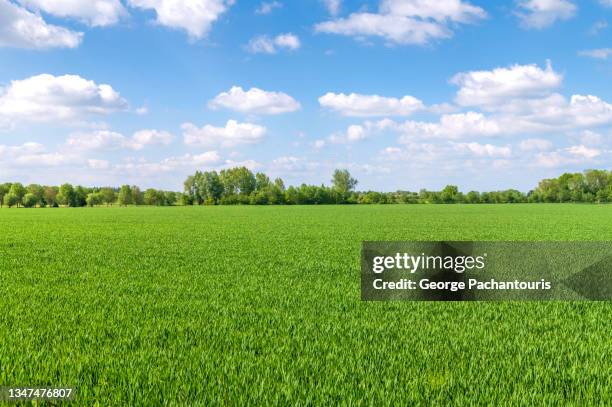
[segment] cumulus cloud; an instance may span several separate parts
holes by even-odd
[[[502,134],[504,130],[496,120],[487,117],[481,113],[475,112],[467,112],[465,113],[449,114],[441,116],[439,122],[428,122],[408,121],[404,123],[394,125],[393,128],[401,134],[400,142],[406,143],[416,138],[432,138],[455,139],[474,136],[494,136]]]
[[[105,130],[101,130],[88,133],[76,133],[72,135],[66,140],[65,144],[68,149],[83,151],[97,151],[118,149],[124,146],[126,139],[122,134],[116,132]]]
[[[23,6],[38,12],[42,11],[49,14],[59,17],[68,18],[74,18],[92,26],[105,26],[112,25],[118,22],[123,15],[128,14],[119,0],[94,0],[90,1],[76,0],[17,0]]]
[[[599,48],[601,49],[584,50],[577,53],[581,56],[589,57],[592,58],[605,60],[612,56],[612,48]]]
[[[184,123],[182,126],[185,145],[196,146],[211,146],[232,147],[245,144],[252,144],[260,142],[268,131],[265,127],[250,123],[239,123],[234,120],[229,120],[224,127],[217,127],[210,125],[206,125],[200,128],[191,123]]]
[[[599,157],[602,153],[600,149],[591,148],[581,145],[573,146],[567,148],[549,152],[543,152],[535,155],[533,162],[533,166],[540,167],[551,168],[582,165],[593,162],[595,158]]]
[[[140,177],[149,177],[158,175],[160,173],[171,173],[181,169],[190,171],[196,169],[215,166],[223,162],[217,151],[209,151],[201,154],[186,154],[179,156],[175,156],[169,157],[157,162],[152,162],[144,160],[127,160],[126,162],[115,165],[113,170],[123,174]]]
[[[172,143],[174,137],[170,132],[162,131],[151,129],[136,131],[131,138],[128,143],[130,148],[137,150],[141,150],[147,146],[156,145],[168,145]]]
[[[411,96],[405,96],[400,99],[396,98],[384,97],[376,95],[364,95],[352,93],[347,95],[343,93],[339,94],[332,93],[328,93],[318,99],[321,106],[336,112],[344,116],[361,117],[388,116],[407,116],[424,109],[423,101]]]
[[[165,131],[153,130],[148,129],[135,132],[132,137],[128,138],[121,134],[116,132],[105,130],[101,130],[85,133],[76,133],[72,135],[66,140],[65,145],[69,150],[86,151],[94,151],[115,150],[124,148],[138,151],[143,149],[148,146],[161,145],[169,145],[174,139],[173,135]]]
[[[256,88],[245,91],[240,87],[234,86],[227,92],[221,93],[208,103],[211,109],[224,108],[244,113],[274,115],[296,111],[301,108],[300,104],[290,96],[281,92],[271,92]]]
[[[192,0],[188,1],[180,0],[128,0],[128,4],[138,8],[155,10],[157,17],[157,23],[164,26],[186,31],[191,38],[196,39],[204,38],[210,30],[212,25],[234,2],[234,0]]]
[[[454,145],[456,150],[460,152],[465,152],[481,157],[510,157],[512,153],[511,146],[497,146],[490,144],[482,144],[475,142],[471,142],[469,143],[455,143]]]
[[[553,144],[551,141],[544,139],[533,138],[524,140],[519,143],[519,148],[524,151],[544,151],[549,150],[553,148]]]
[[[549,61],[544,69],[536,65],[514,65],[508,68],[498,68],[488,71],[475,71],[460,73],[451,78],[451,83],[460,87],[456,97],[456,102],[462,106],[488,106],[508,103],[508,100],[540,97],[544,96],[560,86],[563,80],[563,76],[555,72]]]
[[[21,145],[13,146],[0,145],[0,167],[10,167],[8,168],[18,167],[37,168],[52,167],[69,164],[75,164],[79,163],[83,160],[76,155],[70,153],[48,152],[44,146],[38,143],[30,142]]]
[[[550,26],[559,20],[567,20],[571,18],[576,14],[577,8],[575,4],[568,0],[519,0],[517,14],[521,21],[522,26],[526,28],[541,29]]]
[[[340,10],[342,2],[341,0],[322,0],[323,3],[326,8],[331,15],[334,16],[338,14]]]
[[[83,34],[58,26],[46,23],[41,16],[33,13],[6,0],[0,0],[0,47],[29,48],[34,49],[57,48],[74,48],[80,45],[82,40]]]
[[[310,161],[303,157],[287,156],[281,156],[271,161],[271,163],[267,166],[269,170],[276,174],[281,173],[285,174],[290,173],[311,173],[319,168],[320,164],[317,162]]]
[[[109,84],[97,84],[93,81],[74,75],[55,76],[47,74],[42,74],[25,79],[12,81],[8,87],[0,91],[0,117],[12,121],[19,121],[23,120],[36,121],[71,120],[92,114],[104,114],[127,109],[127,102]]]
[[[583,145],[572,146],[567,148],[567,151],[571,154],[588,159],[592,159],[600,155],[601,155],[601,150],[594,148],[587,147]]]
[[[452,25],[473,23],[486,17],[486,12],[481,8],[460,0],[440,0],[435,2],[424,0],[381,0],[378,13],[364,12],[356,12],[345,18],[336,19],[320,23],[314,27],[317,32],[336,34],[359,38],[370,37],[379,37],[392,44],[416,44],[423,45],[437,39],[443,39],[451,37],[453,33]]]
[[[298,49],[301,47],[301,43],[298,37],[291,33],[287,33],[278,35],[272,38],[266,35],[256,37],[250,40],[246,48],[250,52],[255,54],[259,53],[270,54],[274,54],[281,50],[286,50],[293,51]]]
[[[104,170],[110,168],[110,162],[106,160],[94,159],[88,159],[87,162],[88,167],[95,170]]]
[[[270,14],[274,9],[281,8],[283,4],[278,1],[271,1],[267,2],[263,1],[256,10],[255,13],[258,14],[265,15]]]

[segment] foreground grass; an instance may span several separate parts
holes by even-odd
[[[608,303],[366,303],[360,301],[359,260],[361,240],[612,240],[612,206],[550,205],[430,206],[222,207],[0,210],[0,385],[76,385],[78,404],[122,405],[295,404],[325,405],[331,403],[388,405],[425,404],[611,404],[612,305]]]

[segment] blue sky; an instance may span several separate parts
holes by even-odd
[[[451,182],[467,189],[491,190],[514,187],[527,191],[543,178],[590,168],[610,168],[612,153],[612,29],[612,0],[520,0],[516,1],[408,0],[353,1],[313,0],[293,1],[193,0],[0,0],[0,180],[57,184],[66,181],[88,185],[118,185],[124,183],[180,190],[185,176],[195,171],[242,165],[285,179],[288,184],[328,182],[334,167],[346,167],[360,180],[359,189],[394,190],[438,189]]]

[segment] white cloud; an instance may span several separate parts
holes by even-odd
[[[88,133],[76,133],[69,136],[65,143],[66,147],[71,150],[86,151],[98,151],[119,149],[125,146],[126,138],[121,134],[116,132],[105,130],[101,130]]]
[[[250,40],[246,48],[250,52],[255,54],[257,53],[274,54],[283,49],[293,51],[298,49],[301,47],[301,43],[299,39],[296,35],[289,33],[281,34],[273,38],[266,35],[256,37]]]
[[[182,126],[185,144],[193,146],[211,146],[232,147],[244,144],[252,144],[260,142],[268,131],[265,127],[249,123],[239,123],[234,120],[229,120],[224,127],[217,127],[210,125],[206,125],[200,128],[191,123],[184,123]]]
[[[533,138],[531,139],[524,140],[519,143],[519,148],[524,151],[543,151],[552,149],[553,145],[551,141],[544,139]]]
[[[79,157],[73,154],[56,152],[53,153],[47,152],[44,146],[38,143],[29,142],[21,145],[13,146],[0,145],[0,167],[4,166],[9,168],[18,167],[37,168],[52,167],[69,164],[76,164],[82,161]]]
[[[110,164],[109,161],[105,160],[95,159],[88,159],[87,162],[89,168],[97,170],[102,170],[110,168]]]
[[[581,56],[591,57],[592,58],[605,60],[612,56],[612,48],[599,48],[601,49],[584,50],[577,53]]]
[[[112,112],[127,109],[127,102],[110,85],[104,84],[97,85],[94,81],[84,79],[79,76],[73,75],[55,76],[47,74],[42,74],[25,79],[12,81],[8,87],[0,91],[0,116],[12,121],[28,120],[35,121],[69,120],[78,119],[91,114],[107,114]]]
[[[571,146],[566,149],[569,153],[587,159],[592,159],[600,155],[601,155],[601,150],[587,147],[583,145],[577,145],[575,146]]]
[[[537,154],[530,165],[537,167],[553,168],[562,167],[583,165],[594,161],[592,160],[601,154],[599,150],[587,148],[583,146],[573,146],[565,149],[549,152],[545,152]]]
[[[66,48],[74,48],[80,45],[83,35],[82,33],[69,30],[69,29],[46,23],[42,17],[16,5],[6,0],[0,0],[0,47],[31,48],[36,49],[53,48],[57,47]]]
[[[245,113],[273,115],[297,111],[301,108],[300,104],[290,96],[281,92],[270,92],[255,88],[245,91],[240,87],[234,86],[227,92],[221,93],[209,102],[209,107],[214,109],[219,108],[224,108]]]
[[[558,20],[567,20],[571,18],[576,14],[577,8],[575,4],[568,0],[518,0],[518,8],[517,14],[521,20],[522,25],[526,28],[541,29],[549,26],[553,24]]]
[[[132,149],[136,150],[140,150],[147,146],[154,145],[168,145],[172,143],[174,136],[170,133],[165,131],[161,131],[152,129],[147,129],[135,132],[130,140],[129,140],[128,144]]]
[[[424,0],[383,0],[380,4],[378,13],[362,12],[353,13],[346,18],[337,19],[320,23],[314,27],[317,32],[337,34],[359,38],[370,37],[380,37],[389,43],[402,45],[411,44],[423,45],[437,39],[443,39],[451,37],[453,33],[451,29],[451,24],[472,23],[486,17],[486,11],[461,0],[439,0],[435,2]]]
[[[265,1],[260,4],[260,6],[255,10],[256,14],[266,15],[271,13],[274,9],[280,8],[284,5],[278,1],[271,1],[267,2]]]
[[[26,7],[37,12],[41,11],[59,17],[63,17],[74,18],[92,26],[106,26],[116,24],[127,12],[119,0],[92,0],[88,1],[80,0],[16,0]]]
[[[131,6],[146,9],[154,9],[157,15],[157,23],[164,26],[177,29],[181,29],[187,32],[192,39],[199,39],[207,35],[212,25],[234,2],[234,0],[192,0],[188,1],[182,0],[127,0]]]
[[[542,69],[536,65],[514,65],[509,68],[497,68],[490,71],[473,71],[456,74],[450,82],[460,87],[456,97],[456,102],[463,106],[480,106],[506,104],[510,99],[539,97],[549,94],[551,90],[559,87],[563,81],[563,76],[555,72],[548,61],[546,68]]]
[[[602,20],[603,21],[598,21],[593,24],[590,29],[589,32],[590,35],[597,35],[601,32],[600,31],[604,30],[608,27],[608,23],[606,21]]]
[[[467,152],[477,156],[484,157],[510,157],[512,153],[511,147],[507,146],[497,146],[489,144],[481,144],[474,142],[469,143],[455,143],[454,145],[456,150],[462,152]]]
[[[334,133],[327,138],[327,140],[319,140],[315,141],[314,146],[316,148],[321,148],[325,146],[329,143],[334,144],[342,144],[359,142],[368,138],[375,133],[385,130],[396,127],[396,123],[389,119],[384,119],[379,121],[367,121],[360,125],[351,125],[347,127],[346,131]]]
[[[599,145],[603,143],[603,138],[601,134],[588,130],[586,130],[582,132],[580,139],[582,143],[583,144],[588,146],[595,145]]]
[[[331,15],[334,16],[338,14],[340,10],[342,4],[342,0],[322,0],[326,8]]]
[[[310,173],[318,168],[321,165],[317,162],[310,161],[305,158],[301,157],[289,156],[282,156],[275,159],[267,166],[269,170],[276,174],[281,173]]]
[[[121,134],[116,132],[105,130],[99,130],[94,132],[84,133],[77,133],[73,134],[66,140],[65,145],[68,150],[83,151],[96,151],[115,150],[124,148],[138,151],[143,149],[148,146],[159,145],[168,145],[173,141],[174,136],[166,131],[152,130],[142,130],[135,132],[130,139]]]
[[[470,23],[486,17],[486,12],[481,8],[460,0],[439,0],[435,1],[427,0],[385,0],[381,2],[380,11],[384,14],[390,14],[427,19],[431,19],[440,22],[451,21],[457,23]]]
[[[389,116],[407,116],[425,108],[422,101],[411,96],[405,96],[401,99],[395,98],[383,97],[376,95],[364,95],[352,93],[348,95],[344,94],[328,93],[319,98],[319,102],[322,107],[332,110],[345,116],[360,117]]]
[[[174,172],[180,169],[191,170],[203,167],[210,167],[215,166],[221,163],[222,159],[217,151],[209,151],[204,153],[195,155],[187,153],[181,156],[174,156],[166,158],[158,162],[151,162],[144,160],[129,160],[124,163],[115,165],[114,170],[132,175],[143,177],[150,177],[162,173]]]
[[[486,117],[483,114],[475,112],[462,113],[442,115],[439,122],[422,122],[410,121],[394,126],[396,130],[401,134],[400,142],[405,143],[409,142],[415,138],[432,138],[455,139],[477,136],[494,136],[502,134],[504,130],[497,121]]]
[[[612,0],[599,0],[602,5],[608,7],[612,7]]]

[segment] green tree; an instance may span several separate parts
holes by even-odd
[[[143,194],[140,189],[139,187],[135,185],[131,187],[131,193],[132,197],[131,200],[134,205],[141,205],[144,203]]]
[[[11,184],[7,183],[3,184],[0,184],[0,208],[2,207],[4,200],[5,195],[8,194],[9,190],[10,190]]]
[[[112,206],[117,200],[117,197],[115,192],[112,188],[108,187],[105,187],[100,190],[101,197],[102,199],[102,203]]]
[[[347,201],[350,195],[354,190],[358,183],[356,179],[352,177],[348,170],[344,169],[342,170],[336,169],[333,174],[332,180],[333,190],[337,195],[339,199],[338,203],[343,203]]]
[[[457,186],[453,185],[447,185],[440,193],[440,198],[443,203],[455,203],[459,202],[459,191]]]
[[[38,202],[37,196],[29,192],[24,195],[22,202],[23,206],[27,208],[31,208],[35,207]]]
[[[118,195],[118,204],[121,205],[125,206],[129,205],[133,203],[132,198],[133,198],[132,193],[131,187],[128,185],[123,185],[120,189]]]
[[[44,196],[45,189],[41,185],[35,184],[31,184],[26,188],[27,192],[33,194],[36,198],[36,204],[40,205],[41,207],[45,205],[45,201]]]
[[[74,193],[74,197],[73,206],[78,207],[83,207],[87,205],[87,196],[90,191],[89,191],[85,188],[84,187],[79,185],[75,188]]]
[[[72,206],[72,207],[76,206],[76,196],[75,191],[72,185],[68,183],[60,185],[59,191],[57,195],[57,202],[61,205],[68,206]]]
[[[4,205],[8,206],[10,208],[18,204],[19,200],[18,196],[13,193],[10,192],[4,196]]]
[[[467,203],[473,204],[481,202],[480,201],[480,193],[476,191],[471,191],[469,192],[468,192],[465,199]]]
[[[59,192],[59,188],[52,186],[47,186],[49,187],[45,187],[44,194],[44,200],[47,206],[51,207],[55,207],[58,205],[57,196]]]
[[[26,190],[24,186],[20,183],[13,183],[10,188],[9,190],[9,194],[11,194],[17,197],[17,201],[16,205],[18,206],[22,202],[23,198],[27,191]]]

